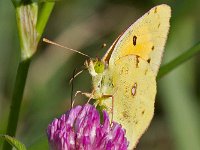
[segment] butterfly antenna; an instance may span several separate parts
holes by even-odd
[[[90,56],[79,51],[74,49],[70,48],[67,47],[54,42],[45,38],[43,38],[43,42],[45,42],[59,47],[70,50],[71,51],[78,53],[89,58],[92,58]]]

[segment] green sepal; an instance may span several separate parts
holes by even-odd
[[[38,13],[38,4],[36,3],[24,4],[24,3],[16,7],[16,16],[18,28],[19,36],[21,51],[21,59],[24,60],[25,60],[33,56],[33,54],[35,54],[37,48],[38,42],[38,33],[36,29]]]

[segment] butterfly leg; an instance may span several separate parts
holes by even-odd
[[[76,91],[76,92],[73,99],[71,103],[71,108],[73,108],[75,101],[75,97],[79,94],[83,92],[80,91]]]
[[[77,68],[74,69],[72,78],[70,80],[69,84],[71,84],[73,86],[71,87],[71,108],[72,108],[75,102],[75,98],[77,96],[78,93],[81,93],[81,91],[78,91],[75,94],[74,98],[73,97],[74,84],[73,84],[74,79],[77,75],[80,74],[83,70],[81,70],[81,72],[76,73]],[[76,74],[75,73],[76,73]]]
[[[70,85],[76,77],[81,74],[84,70],[81,70],[74,75],[73,76],[70,80],[69,83]]]
[[[71,103],[71,109],[74,105],[76,96],[79,94],[81,94],[89,98],[87,102],[88,104],[93,97],[93,91],[92,93],[88,93],[80,91],[76,91],[76,92],[73,99]]]
[[[89,98],[87,102],[88,104],[92,98],[93,100],[93,92],[94,94],[93,90],[92,93],[82,93],[82,95],[84,95]]]
[[[85,93],[80,93],[83,95],[87,97],[88,98],[92,97],[92,93],[91,93],[83,92]]]
[[[89,103],[92,98],[92,96],[90,97],[89,98],[87,102],[87,105]]]

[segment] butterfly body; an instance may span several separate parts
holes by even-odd
[[[86,65],[92,78],[93,91],[91,95],[91,98],[95,99],[97,104],[106,108],[113,108],[112,113],[109,114],[113,116],[113,120],[121,124],[126,131],[126,136],[129,142],[129,149],[133,149],[136,145],[138,141],[149,125],[153,116],[156,91],[156,76],[160,65],[169,28],[169,21],[171,13],[171,8],[164,4],[153,8],[133,24],[123,33],[118,37],[102,59],[100,60],[89,60]]]
[[[108,98],[110,97],[105,97],[105,95],[112,95],[113,93],[113,87],[112,74],[108,67],[106,63],[101,60],[96,60],[98,59],[93,60],[91,59],[85,63],[87,68],[88,68],[89,72],[92,77],[92,81],[93,91],[91,96],[93,96],[90,98],[97,100],[97,103],[101,104],[100,100],[110,99]],[[96,67],[98,69],[102,67],[103,65],[103,69],[100,71],[95,70]],[[101,64],[101,66],[98,65]]]

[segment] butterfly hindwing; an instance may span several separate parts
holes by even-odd
[[[126,130],[126,136],[130,143],[129,147],[135,147],[139,139],[149,125],[154,113],[154,106],[156,90],[156,82],[155,77],[151,69],[146,61],[142,59],[138,58],[134,55],[128,55],[130,56],[125,56],[116,61],[114,67],[109,71],[112,72],[112,79],[114,87],[113,88],[114,99],[113,120],[121,124]],[[112,107],[110,101],[111,100],[105,100],[104,103],[107,107]]]

